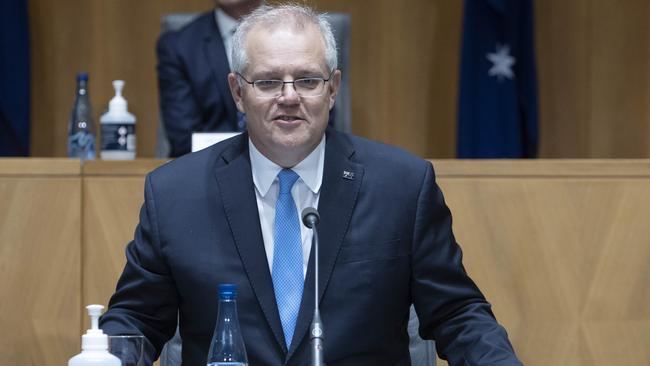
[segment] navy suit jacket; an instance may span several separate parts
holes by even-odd
[[[219,132],[242,131],[245,126],[239,124],[236,107],[230,92],[227,79],[230,68],[221,36],[215,19],[214,10],[201,15],[189,24],[178,31],[165,33],[159,39],[157,45],[159,95],[162,118],[170,145],[170,156],[174,157],[189,153],[191,149],[191,132]]]
[[[454,365],[519,365],[504,330],[495,320],[487,302],[464,270],[461,261],[462,253],[452,234],[450,213],[435,182],[432,164],[396,148],[338,132],[330,128],[327,132],[323,180],[318,209],[320,213],[320,304],[325,333],[325,361],[330,366],[409,365],[407,324],[410,304],[414,304],[419,317],[421,337],[436,340],[439,353]],[[217,314],[217,284],[234,282],[238,287],[239,317],[250,365],[306,365],[310,359],[308,329],[313,312],[314,286],[313,250],[309,262],[301,307],[292,344],[286,348],[261,232],[248,148],[248,137],[245,133],[199,152],[171,161],[148,175],[145,184],[145,198],[134,240],[126,247],[127,263],[107,312],[101,319],[101,326],[107,333],[144,333],[149,343],[148,361],[155,358],[166,340],[174,334],[178,310],[184,365],[204,365]]]

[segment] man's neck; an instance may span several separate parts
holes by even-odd
[[[319,140],[312,146],[302,149],[288,149],[285,151],[277,151],[273,149],[270,149],[259,141],[255,139],[251,138],[252,142],[261,154],[265,156],[267,159],[283,168],[291,168],[295,166],[307,157],[319,144],[322,140]]]

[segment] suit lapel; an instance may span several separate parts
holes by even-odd
[[[348,227],[361,185],[364,172],[364,166],[354,162],[351,158],[354,154],[354,149],[344,135],[328,129],[323,176],[318,210],[320,215],[320,223],[318,229],[320,244],[320,255],[319,302],[321,302],[332,274],[337,257]],[[291,357],[308,332],[312,320],[314,304],[314,251],[312,250],[310,256],[308,268],[301,306],[299,313],[294,336],[287,359]],[[324,328],[327,333],[327,323]]]
[[[204,51],[216,81],[216,86],[219,92],[219,95],[226,96],[223,100],[229,115],[236,116],[236,106],[230,97],[230,92],[227,78],[230,67],[222,38],[215,20],[211,23],[214,25],[212,31],[204,37]]]
[[[215,174],[225,213],[231,229],[233,237],[251,286],[269,325],[280,347],[286,352],[284,337],[275,299],[272,282],[265,253],[251,170],[250,160],[248,152],[248,136],[245,132],[241,137],[238,144],[234,142],[231,149],[222,154],[226,164],[217,168]]]

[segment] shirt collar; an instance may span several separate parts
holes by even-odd
[[[325,142],[325,136],[323,136],[320,143],[317,146],[308,156],[291,169],[298,174],[307,187],[315,194],[319,192],[322,182],[324,162]],[[257,149],[249,138],[249,151],[251,163],[253,179],[256,188],[262,197],[266,196],[271,186],[277,177],[277,175],[283,168],[268,159]]]
[[[215,19],[219,29],[220,35],[221,33],[222,38],[231,38],[238,24],[237,20],[233,18],[220,9],[218,7],[215,11]]]

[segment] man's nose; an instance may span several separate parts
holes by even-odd
[[[297,92],[293,83],[285,83],[278,98],[278,102],[285,104],[296,104],[300,102],[300,96]]]

